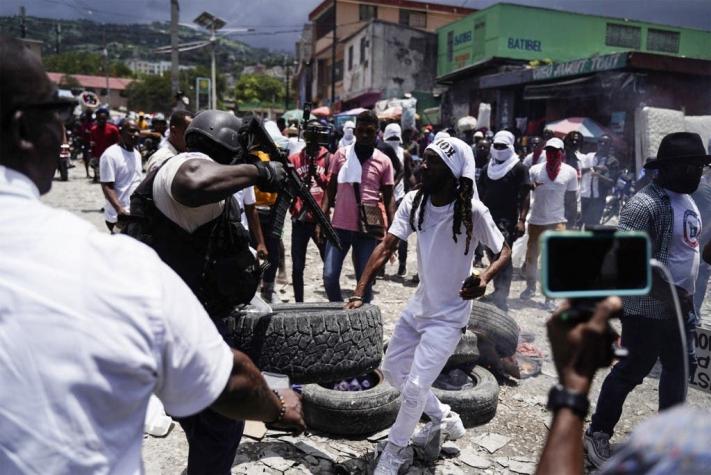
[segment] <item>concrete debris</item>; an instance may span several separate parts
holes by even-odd
[[[390,429],[391,428],[388,428],[370,436],[366,439],[370,442],[376,442],[387,437],[389,435]]]
[[[464,475],[465,472],[463,471],[455,465],[448,462],[447,463],[440,465],[435,468],[435,475]]]
[[[294,461],[285,459],[282,455],[276,452],[271,450],[266,450],[263,456],[260,460],[263,464],[278,471],[283,472],[287,470],[293,466],[295,462]]]
[[[444,455],[451,456],[455,456],[459,455],[461,451],[460,450],[454,443],[450,442],[446,442],[442,445],[441,450],[441,451]]]
[[[503,467],[507,467],[510,465],[510,461],[509,457],[498,457],[496,458],[495,459],[496,463],[502,466]]]
[[[536,468],[536,464],[529,462],[523,462],[515,460],[511,460],[508,468],[513,472],[520,474],[530,475],[534,473]]]
[[[317,458],[326,460],[332,463],[336,463],[338,458],[336,455],[321,447],[315,447],[303,441],[299,441],[299,442],[295,444],[295,447],[300,450],[306,454]]]
[[[495,452],[507,444],[511,439],[508,437],[499,434],[493,433],[486,433],[474,439],[473,442],[482,447],[486,449],[490,454]]]
[[[471,448],[467,448],[462,451],[458,459],[470,467],[481,469],[485,469],[491,466],[491,461],[484,457],[479,455]]]

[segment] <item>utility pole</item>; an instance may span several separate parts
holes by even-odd
[[[289,108],[289,98],[290,94],[289,89],[290,89],[289,84],[289,65],[287,57],[285,57],[285,62],[284,60],[285,68],[286,79],[285,88],[285,101],[284,108],[285,112],[290,109]]]
[[[104,64],[106,87],[106,103],[110,106],[109,99],[110,95],[109,84],[109,69],[108,54],[108,50],[106,40],[106,32],[104,27],[102,33],[104,49],[103,52],[104,60]]]
[[[179,13],[179,0],[170,0],[171,8],[171,25],[170,29],[171,35],[171,89],[173,96],[176,94],[179,88],[179,54],[178,35]]]
[[[55,23],[55,32],[56,36],[55,41],[55,53],[58,54],[60,53],[60,39],[61,27],[59,23]]]
[[[25,7],[21,5],[20,10],[20,26],[21,38],[26,38],[27,31],[26,24],[26,14]]]
[[[216,56],[215,52],[216,48],[216,41],[217,41],[215,33],[215,21],[212,21],[210,30],[211,32],[210,43],[211,41],[211,93],[211,109],[217,109],[216,104],[217,91],[216,90]]]
[[[331,106],[332,108],[335,102],[336,88],[336,47],[337,37],[336,33],[337,23],[337,0],[333,0],[333,18],[332,25],[333,37],[331,51]]]

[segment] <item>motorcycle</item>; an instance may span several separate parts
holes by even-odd
[[[602,225],[608,222],[614,217],[619,216],[620,212],[635,192],[634,179],[634,175],[629,169],[624,169],[617,179],[610,193],[606,199],[606,203],[601,220]]]
[[[58,168],[60,176],[60,181],[68,181],[68,170],[70,167],[70,160],[71,156],[70,145],[67,143],[63,143],[60,148],[60,152],[58,156]]]

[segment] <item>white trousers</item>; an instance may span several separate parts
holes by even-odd
[[[400,391],[403,400],[397,418],[389,433],[389,442],[401,446],[407,446],[419,420],[424,412],[433,421],[441,421],[450,411],[450,407],[440,402],[431,390],[432,384],[440,374],[448,359],[453,353],[462,336],[462,329],[434,320],[417,319],[404,312],[395,327],[382,366],[383,373],[387,382]]]

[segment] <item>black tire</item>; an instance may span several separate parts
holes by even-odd
[[[463,335],[454,352],[450,357],[445,365],[445,369],[467,365],[473,366],[477,364],[480,356],[477,335],[468,331]],[[389,340],[383,344],[383,351],[386,352]]]
[[[479,337],[480,343],[485,342],[492,343],[499,357],[507,357],[514,354],[518,345],[518,338],[520,330],[516,322],[507,313],[492,305],[474,300],[468,328]]]
[[[61,181],[68,181],[68,165],[67,160],[61,159],[59,159],[58,170],[59,170],[60,178]]]
[[[474,387],[470,389],[455,391],[444,390],[433,387],[432,389],[435,395],[441,402],[450,406],[453,411],[459,414],[465,427],[469,428],[487,423],[494,418],[498,404],[499,386],[494,376],[484,368],[478,366],[470,370],[469,375],[474,381]]]
[[[235,346],[248,355],[261,370],[289,375],[292,383],[301,384],[332,381],[362,375],[378,367],[382,358],[382,345],[383,335],[381,314],[377,306],[366,304],[356,310],[347,310],[339,303],[307,304],[273,305],[271,314],[255,314],[235,312],[236,328],[233,336]]]
[[[361,436],[375,433],[389,427],[395,422],[401,401],[399,392],[383,380],[381,371],[375,370],[381,381],[370,390],[353,392],[332,390],[317,384],[311,384],[303,386],[303,393],[302,406],[307,427],[316,430],[331,434],[343,436]]]

